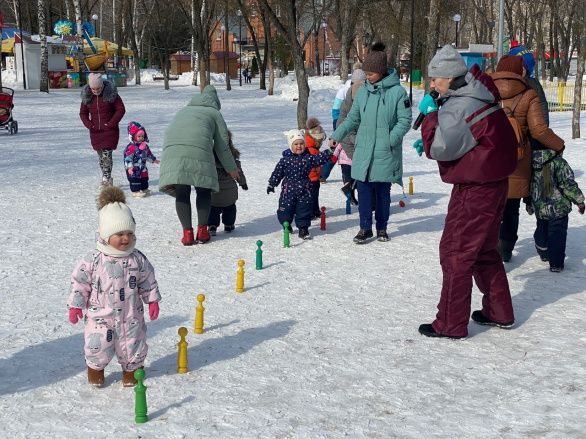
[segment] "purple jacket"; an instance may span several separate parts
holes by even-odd
[[[89,129],[90,133],[91,144],[94,150],[116,150],[119,139],[119,129],[118,125],[125,113],[125,108],[122,100],[118,94],[114,85],[108,81],[104,81],[102,93],[98,96],[94,96],[88,84],[83,88],[81,93],[82,101],[80,108],[80,118],[85,127]]]

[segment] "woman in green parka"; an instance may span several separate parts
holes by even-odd
[[[367,80],[357,93],[351,108],[344,121],[329,138],[331,147],[341,141],[353,130],[357,130],[351,175],[357,182],[359,205],[360,229],[353,242],[363,243],[373,236],[372,227],[372,197],[376,198],[375,218],[378,241],[388,241],[387,227],[390,211],[390,187],[393,182],[402,186],[402,141],[410,126],[412,118],[410,101],[405,90],[401,85],[395,69],[388,69],[384,44],[376,43],[371,49],[363,64]]]
[[[209,241],[208,220],[211,204],[211,192],[219,192],[219,187],[214,154],[215,152],[224,169],[235,179],[238,175],[237,166],[228,145],[228,132],[226,124],[220,112],[221,105],[214,87],[208,84],[200,94],[193,97],[187,106],[177,112],[165,132],[160,170],[159,186],[161,191],[175,197],[177,214],[183,228],[183,237],[181,241],[185,246]],[[195,186],[198,223],[197,233],[195,237],[192,225],[192,214],[190,198],[191,186]]]

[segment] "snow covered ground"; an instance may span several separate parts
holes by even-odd
[[[240,150],[250,190],[239,194],[237,228],[231,235],[220,232],[209,244],[183,248],[179,243],[181,232],[171,197],[157,193],[147,199],[128,199],[137,221],[138,248],[146,254],[155,267],[163,298],[160,319],[148,324],[150,350],[146,366],[150,422],[139,426],[134,423],[134,391],[121,387],[121,372],[115,359],[106,370],[106,386],[99,390],[87,385],[83,351],[83,327],[69,324],[65,304],[69,291],[69,276],[76,261],[92,248],[97,221],[95,202],[100,177],[95,153],[90,149],[88,132],[78,120],[79,90],[16,91],[14,115],[21,127],[16,137],[0,132],[0,438],[14,438],[584,438],[586,425],[586,365],[584,323],[586,267],[586,219],[575,211],[571,215],[565,272],[555,275],[535,254],[532,236],[535,217],[521,216],[520,237],[512,261],[506,265],[516,313],[516,327],[509,331],[469,324],[470,337],[460,341],[431,339],[418,335],[417,325],[433,321],[442,281],[437,249],[451,187],[441,182],[434,162],[417,156],[411,145],[419,133],[411,130],[404,142],[405,183],[413,175],[415,194],[404,198],[400,188],[394,186],[388,243],[352,244],[352,238],[358,229],[358,213],[345,214],[338,166],[322,189],[321,201],[328,208],[328,228],[324,232],[314,223],[311,242],[292,237],[292,248],[284,249],[276,214],[278,194],[266,195],[267,180],[286,145],[282,132],[296,126],[296,86],[290,78],[281,79],[275,96],[268,97],[253,84],[226,91],[219,85],[223,113]],[[120,127],[135,119],[146,126],[154,153],[160,154],[164,130],[172,117],[199,89],[173,83],[167,92],[158,81],[119,90],[128,110]],[[570,140],[571,113],[551,114],[551,127],[567,141],[566,157],[574,168],[579,183],[585,191],[586,139]],[[331,132],[330,106],[340,81],[328,77],[311,79],[310,115],[319,117],[327,131]],[[175,374],[179,326],[189,327],[189,374]],[[192,334],[197,293],[205,293],[205,334]],[[125,140],[123,135],[115,155],[114,182],[129,191],[122,165],[122,150]],[[246,259],[245,293],[235,294],[236,261]],[[254,270],[257,239],[263,240],[264,270]],[[151,186],[157,188],[158,166],[150,165]],[[472,310],[480,307],[480,293],[475,291]],[[422,92],[415,90],[415,106]]]

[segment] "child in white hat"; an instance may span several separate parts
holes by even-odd
[[[104,382],[104,369],[116,354],[123,371],[122,381],[125,387],[135,386],[134,371],[143,367],[148,348],[146,341],[146,329],[143,303],[148,304],[150,320],[154,320],[158,318],[161,297],[153,268],[146,256],[135,248],[136,238],[134,234],[136,225],[130,208],[126,205],[123,191],[116,187],[108,187],[102,190],[98,200],[99,214],[99,236],[96,248],[85,256],[76,266],[71,276],[71,293],[67,301],[70,323],[75,324],[83,318],[85,325],[85,344],[84,349],[88,375],[88,383],[101,388]],[[82,312],[86,309],[85,318]]]
[[[277,216],[280,223],[287,222],[291,224],[294,218],[299,231],[299,237],[303,239],[311,239],[308,229],[311,223],[312,211],[312,201],[309,175],[312,168],[322,165],[331,160],[332,150],[327,149],[316,155],[311,155],[305,145],[305,133],[301,130],[291,130],[285,133],[288,142],[289,148],[282,153],[282,157],[276,166],[269,180],[267,194],[274,192],[274,188],[282,182]]]

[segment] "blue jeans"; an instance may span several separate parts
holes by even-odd
[[[364,230],[372,230],[372,211],[373,195],[376,200],[375,214],[376,230],[386,230],[390,213],[390,201],[391,203],[390,191],[391,183],[381,182],[367,182],[357,181],[359,206],[360,228]]]
[[[568,216],[549,220],[537,219],[537,226],[534,235],[535,244],[538,251],[548,255],[550,267],[564,267],[565,253],[568,224]]]

